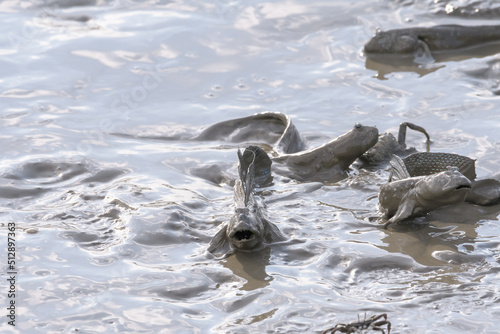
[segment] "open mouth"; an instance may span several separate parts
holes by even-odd
[[[253,236],[253,232],[252,232],[249,230],[242,230],[234,233],[233,238],[239,241],[248,240],[250,240]]]
[[[463,189],[471,189],[471,186],[469,185],[458,185],[460,186],[456,187],[456,190]]]

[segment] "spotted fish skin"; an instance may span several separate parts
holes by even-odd
[[[475,167],[475,160],[458,154],[435,152],[422,152],[420,153],[415,153],[404,158],[403,161],[411,177],[435,174],[447,170],[449,166],[457,167],[460,172],[470,180],[472,181],[476,178]]]

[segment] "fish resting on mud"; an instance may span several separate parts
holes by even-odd
[[[260,177],[267,177],[271,162],[267,154],[258,147],[254,146],[250,146],[242,153],[238,149],[239,167],[239,177],[236,182],[234,188],[235,212],[230,221],[221,228],[211,240],[208,249],[209,253],[226,253],[232,250],[252,251],[260,249],[267,244],[279,241],[282,241],[286,239],[275,224],[269,222],[265,214],[264,206],[261,202],[256,200],[254,192],[256,181]]]
[[[366,54],[412,54],[422,49],[429,52],[438,51],[446,51],[475,46],[482,43],[496,42],[500,42],[500,25],[494,25],[469,26],[453,25],[439,25],[431,27],[417,27],[391,30],[387,31],[380,31],[365,45],[364,50]]]
[[[379,195],[379,207],[388,219],[385,228],[392,224],[396,224],[406,219],[417,216],[424,215],[429,212],[440,207],[459,203],[464,201],[471,189],[471,181],[461,173],[457,167],[450,166],[444,171],[432,175],[411,177],[406,170],[404,163],[401,158],[397,156],[393,156],[391,162],[392,168],[396,171],[393,175],[393,181],[386,183],[381,187]]]

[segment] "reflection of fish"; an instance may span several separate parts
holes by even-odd
[[[283,155],[273,160],[284,163],[293,171],[291,176],[299,180],[336,182],[346,177],[346,171],[352,163],[378,141],[378,131],[375,127],[365,126],[358,123],[354,126],[352,130],[321,146],[307,151]]]
[[[424,176],[410,177],[402,159],[394,155],[391,163],[394,172],[392,176],[395,181],[389,182],[381,187],[379,195],[379,206],[389,219],[384,227],[411,217],[424,214],[439,207],[463,202],[470,191],[471,187],[471,181],[460,172],[457,167],[450,167],[446,170],[432,175]]]
[[[254,200],[255,179],[261,177],[267,177],[270,166],[268,162],[269,158],[266,153],[256,146],[249,146],[242,155],[238,149],[239,167],[239,178],[236,182],[234,189],[235,202],[236,206],[235,213],[231,219],[212,239],[209,246],[208,251],[212,253],[224,253],[232,249],[244,250],[249,251],[259,249],[267,243],[284,240],[285,238],[281,233],[276,225],[267,220],[262,206]],[[256,175],[256,169],[261,173]]]

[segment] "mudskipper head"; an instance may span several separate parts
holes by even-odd
[[[378,139],[378,132],[377,128],[369,126],[365,126],[357,122],[350,131],[338,138],[338,142],[336,146],[335,154],[338,160],[342,162],[342,168],[346,169],[360,156],[377,143]]]
[[[384,32],[380,31],[376,33],[376,34],[369,42],[365,44],[364,52],[368,54],[410,54],[416,52],[418,49],[419,44],[418,39],[414,37],[409,35],[405,35],[401,33],[397,29],[392,31]]]
[[[251,207],[237,208],[234,215],[228,225],[226,233],[230,243],[234,249],[245,250],[252,250],[257,248],[262,245],[264,238],[264,225],[260,210],[250,206]]]
[[[417,186],[417,192],[423,200],[439,202],[441,205],[452,204],[464,201],[471,189],[471,181],[461,173],[459,171],[457,167],[447,167],[449,168],[445,171],[425,177]]]

